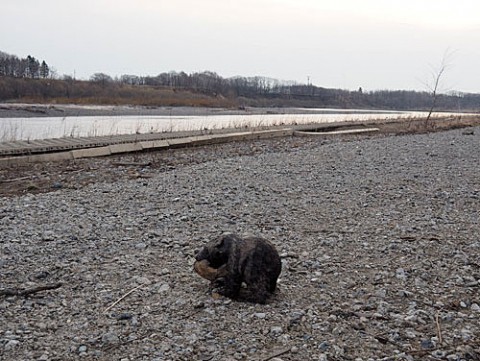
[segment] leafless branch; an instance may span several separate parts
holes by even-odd
[[[262,361],[267,361],[279,356],[280,356],[289,352],[290,352],[291,349],[290,348],[286,348],[273,353],[265,358],[262,359]]]
[[[36,293],[43,291],[56,289],[62,286],[62,283],[56,283],[54,284],[46,285],[42,286],[38,286],[33,288],[23,289],[16,288],[6,289],[0,290],[0,295],[9,296],[23,296],[25,297],[30,295]]]
[[[110,310],[116,305],[132,293],[138,289],[144,286],[144,284],[140,284],[140,285],[132,289],[126,293],[116,301],[108,307],[105,309],[103,313],[107,313]]]

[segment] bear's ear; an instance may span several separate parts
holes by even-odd
[[[231,249],[233,245],[235,242],[235,236],[231,234],[229,234],[222,236],[221,239],[219,246],[219,249],[223,250],[226,252]]]
[[[223,246],[228,246],[231,240],[231,235],[229,234],[225,234],[221,236],[220,237],[217,246],[220,248],[225,247]]]

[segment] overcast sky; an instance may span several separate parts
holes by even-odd
[[[315,85],[334,88],[374,90],[383,89],[425,90],[432,68],[438,67],[447,51],[449,67],[443,79],[442,89],[480,93],[480,0],[192,0],[1,0],[0,15],[0,50],[21,57],[31,55],[55,68],[60,76],[65,74],[87,79],[98,71],[114,76],[125,74],[152,75],[170,71],[192,72],[210,70],[222,76],[263,76],[306,83],[308,79]]]

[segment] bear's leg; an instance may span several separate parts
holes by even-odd
[[[269,281],[269,283],[268,288],[269,292],[273,294],[275,292],[277,283],[277,279],[275,278],[274,278]]]
[[[265,304],[268,298],[272,294],[269,292],[270,286],[269,281],[263,277],[258,279],[253,283],[247,284],[247,289],[245,297],[247,301],[255,303]]]
[[[265,289],[261,289],[257,288],[252,290],[247,290],[245,298],[248,302],[263,304],[266,304],[267,300],[270,295],[270,293]]]
[[[231,275],[227,275],[227,276],[219,278],[214,281],[214,287],[218,289],[218,293],[229,298],[236,299],[240,291],[241,285],[241,280],[237,277],[232,277]]]

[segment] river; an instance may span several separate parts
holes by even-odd
[[[352,109],[347,110],[327,109],[318,109],[318,113],[313,109],[305,110],[305,113],[299,112],[297,108],[292,114],[273,114],[209,115],[174,116],[169,115],[149,116],[84,116],[50,117],[0,118],[0,142],[71,137],[87,137],[142,133],[150,133],[230,128],[243,129],[250,129],[265,126],[280,126],[285,125],[353,121],[362,121],[375,119],[414,118],[426,117],[426,112],[365,111]],[[447,113],[441,113],[442,117],[452,115]]]

